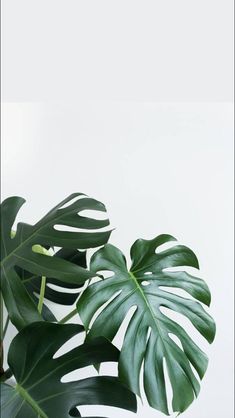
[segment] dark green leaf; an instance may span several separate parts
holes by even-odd
[[[5,384],[1,384],[1,406],[2,418],[68,418],[75,416],[75,407],[83,405],[108,405],[127,409],[136,412],[136,397],[114,377],[99,376],[71,382],[61,383],[62,377],[71,372],[98,362],[117,361],[120,353],[112,344],[102,337],[96,339],[91,342],[87,342],[58,357],[54,355],[66,341],[83,330],[80,325],[70,324],[61,325],[42,322],[38,322],[25,327],[13,340],[9,349],[8,362],[17,383],[15,388]]]
[[[19,329],[32,322],[42,319],[37,310],[37,306],[23,284],[17,272],[17,268],[25,270],[34,275],[45,276],[49,279],[61,281],[70,285],[82,285],[85,281],[93,276],[91,272],[61,257],[36,253],[34,249],[37,244],[43,247],[53,246],[64,247],[71,249],[85,249],[100,246],[107,242],[111,231],[104,231],[86,232],[90,229],[97,230],[108,225],[109,220],[98,220],[82,216],[78,214],[86,209],[105,212],[105,208],[103,204],[93,199],[86,197],[79,193],[71,195],[53,209],[38,222],[34,226],[19,222],[14,238],[11,237],[12,226],[20,208],[25,201],[19,197],[12,197],[5,200],[1,206],[1,288],[6,306],[11,320],[15,326]],[[57,230],[57,226],[80,228],[76,232]],[[78,199],[70,203],[74,198]]]
[[[74,304],[78,297],[80,293],[80,288],[84,285],[77,285],[77,277],[74,284],[51,278],[47,278],[47,283],[45,291],[45,298],[48,300],[58,304],[65,305],[70,305]],[[41,282],[41,276],[36,276],[20,268],[17,268],[17,272],[21,278],[28,292],[34,300],[37,305],[38,303],[38,295],[40,294]],[[87,267],[86,260],[86,252],[82,251],[67,249],[61,249],[52,256],[61,258],[71,262],[81,267],[85,268]],[[53,314],[44,302],[42,313],[42,316],[45,320],[50,321],[57,321]],[[62,289],[54,288],[54,290],[47,285],[55,285]],[[77,289],[72,293],[67,291],[66,289]]]
[[[213,341],[215,333],[215,325],[213,320],[200,304],[196,300],[183,297],[161,288],[172,287],[182,289],[199,301],[209,305],[210,301],[210,293],[206,284],[203,280],[193,276],[184,271],[184,266],[198,268],[198,262],[194,253],[188,248],[180,245],[176,245],[163,251],[155,252],[159,246],[175,239],[168,235],[162,235],[152,240],[138,239],[131,248],[132,267],[128,273],[124,255],[115,247],[108,244],[93,255],[90,268],[97,272],[104,270],[112,271],[113,275],[89,286],[78,301],[78,311],[88,332],[87,340],[91,340],[98,335],[102,335],[112,341],[131,307],[137,307],[128,325],[121,353],[119,364],[119,376],[133,392],[140,394],[140,369],[144,361],[144,387],[149,404],[168,415],[167,395],[165,385],[164,358],[173,392],[172,406],[174,411],[183,412],[198,394],[200,386],[199,381],[203,376],[206,370],[208,361],[206,356],[192,340],[182,327],[163,313],[160,308],[164,307],[184,315],[209,342]],[[182,266],[182,271],[171,272],[164,269]],[[90,323],[94,315],[102,307],[101,311],[89,330]],[[171,338],[171,334],[179,338],[182,348]],[[196,369],[199,379],[195,377],[191,365]]]

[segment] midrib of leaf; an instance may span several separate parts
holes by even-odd
[[[21,385],[17,384],[15,388],[15,389],[20,395],[31,407],[37,414],[38,417],[43,418],[49,418],[39,406],[37,403],[29,394]]]
[[[155,315],[146,297],[144,292],[139,284],[139,282],[131,271],[129,271],[129,275],[131,278],[135,283],[137,289],[140,293],[148,309],[153,320],[158,333],[161,339],[164,346],[165,346],[164,339],[163,334],[162,336],[161,330]]]

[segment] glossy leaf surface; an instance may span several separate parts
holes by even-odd
[[[17,272],[19,268],[38,276],[44,276],[73,285],[81,285],[88,279],[92,277],[92,273],[85,269],[63,258],[41,254],[34,251],[35,246],[40,245],[45,248],[52,247],[62,247],[73,250],[97,247],[106,243],[110,235],[110,231],[99,231],[109,224],[109,220],[99,220],[80,215],[83,210],[89,210],[105,212],[105,208],[102,203],[78,193],[71,195],[59,204],[34,225],[18,223],[16,232],[12,238],[11,233],[14,222],[19,210],[25,201],[19,197],[10,197],[1,204],[1,289],[10,318],[13,324],[19,329],[32,322],[42,319],[37,310],[37,306],[22,282]],[[71,227],[78,229],[73,231],[67,230]]]
[[[167,414],[169,413],[166,386],[164,363],[169,377],[173,393],[172,405],[173,411],[182,412],[187,408],[198,394],[200,387],[199,381],[204,375],[208,362],[207,356],[202,351],[193,341],[183,327],[177,323],[162,311],[162,307],[185,316],[209,343],[213,341],[215,333],[215,326],[214,321],[199,302],[210,305],[210,293],[206,284],[203,280],[188,274],[185,270],[185,265],[199,269],[197,257],[189,248],[178,244],[162,251],[156,251],[160,246],[176,239],[169,235],[161,235],[152,240],[138,239],[131,248],[132,265],[128,272],[125,258],[119,249],[109,244],[95,253],[91,260],[91,269],[98,273],[105,270],[113,272],[111,276],[92,284],[87,288],[78,302],[78,311],[87,330],[87,337],[88,341],[95,337],[102,335],[112,341],[130,309],[135,306],[135,311],[128,324],[121,352],[119,363],[119,374],[121,379],[134,392],[140,395],[140,373],[142,364],[144,364],[144,388],[149,404],[153,407]],[[172,290],[166,288],[177,288],[183,290],[189,294],[191,298],[180,296]],[[101,310],[91,326],[92,318],[100,308]],[[181,267],[180,271],[169,271],[165,269]],[[196,370],[196,377],[191,366]]]
[[[73,416],[81,416],[75,407],[83,405],[108,405],[127,409],[131,411],[136,411],[136,397],[114,377],[98,376],[70,382],[61,382],[62,377],[75,370],[97,363],[111,361],[117,362],[120,353],[112,344],[102,337],[83,344],[59,356],[54,356],[60,347],[72,337],[82,331],[83,327],[73,324],[54,324],[43,322],[39,322],[30,325],[25,328],[16,336],[11,344],[8,357],[8,362],[17,383],[16,388],[5,383],[1,385],[1,408],[2,418],[69,418]]]

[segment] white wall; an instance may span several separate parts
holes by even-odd
[[[231,101],[233,94],[233,0],[121,0],[117,1],[103,0],[2,0],[2,9],[3,33],[2,37],[3,69],[3,96],[5,101],[30,101],[102,99],[114,100],[167,101]]]
[[[70,104],[46,104],[8,103],[3,106],[2,157],[2,198],[17,194],[25,197],[27,201],[21,211],[20,219],[29,222],[35,221],[61,199],[73,191],[82,191],[106,203],[111,221],[116,228],[111,238],[111,242],[127,252],[130,245],[137,237],[151,238],[160,233],[170,233],[194,250],[199,257],[202,275],[209,284],[212,294],[211,312],[217,322],[217,334],[215,342],[212,346],[202,343],[210,358],[209,369],[203,382],[200,397],[183,416],[187,418],[232,418],[233,340],[233,272],[232,266],[233,252],[233,201],[232,197],[233,133],[232,121],[233,109],[231,104],[185,103],[172,104],[98,101],[82,101]],[[130,413],[115,409],[88,407],[86,413],[123,418],[135,417]],[[137,418],[153,418],[163,415],[140,404]],[[197,333],[193,331],[193,337],[199,341]],[[106,371],[113,373],[114,369],[110,366]],[[66,311],[58,313],[62,317]]]

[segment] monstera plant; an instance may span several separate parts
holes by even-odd
[[[78,192],[65,199],[34,225],[19,222],[15,227],[15,219],[24,201],[21,197],[9,197],[1,205],[1,418],[65,418],[81,416],[80,405],[109,405],[136,412],[138,399],[144,392],[149,405],[167,415],[171,412],[182,413],[198,395],[201,381],[208,366],[207,356],[190,337],[183,326],[171,317],[176,313],[183,315],[210,344],[215,336],[215,322],[202,305],[210,305],[210,292],[204,280],[189,273],[187,268],[199,269],[198,259],[189,248],[178,244],[174,237],[164,234],[150,240],[138,239],[132,246],[130,252],[131,264],[128,268],[125,257],[119,249],[108,243],[110,237],[109,220],[86,216],[83,211],[106,212],[105,206],[100,202]],[[118,366],[118,376],[103,376],[99,365],[105,362],[116,362]],[[56,353],[66,342],[78,334],[83,335],[82,343],[62,354]],[[4,339],[10,322],[19,332],[13,339],[6,358]],[[112,342],[124,320],[127,325],[122,347],[116,348]],[[71,306],[71,312],[58,321],[53,310],[55,304]],[[79,369],[91,365],[95,376],[79,379]],[[63,381],[63,377],[76,370],[76,381]],[[172,396],[166,386],[166,374],[171,386]],[[73,318],[77,323],[66,323]],[[179,294],[179,289],[189,296]]]

